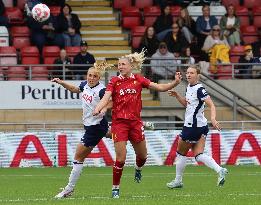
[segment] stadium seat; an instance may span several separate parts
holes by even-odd
[[[22,48],[27,46],[31,46],[31,42],[29,37],[14,37],[13,39],[12,37],[12,42],[14,47],[17,49],[22,49]]]
[[[134,27],[132,30],[131,35],[132,44],[131,42],[132,48],[136,49],[139,48],[142,36],[143,36],[145,32],[147,27],[145,26],[136,26],[138,27]]]
[[[26,80],[27,72],[25,67],[19,66],[10,66],[7,71],[7,80]]]
[[[6,8],[5,12],[5,16],[8,17],[9,21],[10,24],[13,25],[23,25],[25,23],[22,11],[17,7],[9,7],[11,8]]]
[[[48,68],[44,66],[35,66],[33,67],[32,68],[32,80],[48,80],[49,74]]]
[[[53,64],[55,59],[59,57],[60,53],[60,48],[57,46],[45,46],[43,49],[42,55],[44,60],[44,64]],[[48,69],[52,69],[52,67],[50,66],[48,66]]]
[[[22,10],[24,9],[24,7],[26,0],[17,0],[17,7]]]
[[[245,51],[244,53],[244,46],[233,46],[235,47],[231,47],[230,52],[230,62],[233,63],[238,63],[240,56],[244,55]]]
[[[249,12],[247,8],[242,6],[238,6],[234,9],[236,9],[236,15],[239,17],[240,21],[240,25],[243,26],[248,26],[249,24]]]
[[[132,29],[133,27],[141,25],[141,14],[138,8],[134,7],[126,7],[122,9],[122,27],[128,29]]]
[[[218,66],[217,67],[217,71],[218,79],[232,79],[232,66],[230,65],[220,65]]]
[[[179,6],[171,6],[170,8],[170,12],[173,17],[173,22],[176,22],[177,19],[180,15],[181,7]]]
[[[235,6],[239,6],[240,4],[240,0],[222,0],[222,5],[226,6],[226,7],[231,4]]]
[[[78,54],[80,51],[80,47],[78,46],[68,46],[70,47],[65,47],[66,52],[67,54],[70,58],[73,63],[73,60],[74,56]]]
[[[22,65],[23,64],[39,64],[40,62],[40,54],[38,48],[35,46],[30,46],[26,47],[23,47],[21,50]]]
[[[113,7],[116,9],[121,9],[125,7],[131,7],[132,5],[132,0],[123,0],[125,1],[121,0],[114,0],[113,3]]]
[[[244,0],[244,6],[250,9],[252,9],[256,7],[261,6],[261,1],[259,0]]]
[[[12,37],[29,37],[30,35],[30,29],[26,26],[12,26],[10,30],[10,33]]]
[[[0,81],[3,81],[5,76],[5,74],[4,69],[0,67]]]
[[[3,65],[6,65],[10,64],[12,65],[16,65],[17,63],[17,53],[15,47],[11,46],[6,46],[8,47],[0,47],[0,64],[2,68],[6,68],[8,67]]]
[[[252,11],[253,13],[253,25],[254,25],[259,28],[261,28],[261,6],[257,6],[259,7],[254,7]]]
[[[153,0],[135,0],[135,5],[134,6],[138,8],[143,9],[143,8],[153,6]]]
[[[251,26],[242,26],[241,29],[241,33],[243,37],[242,38],[245,44],[250,44],[254,42],[258,41],[259,37],[257,26],[256,28],[254,25],[249,25]]]
[[[48,8],[50,8],[50,12],[53,16],[57,16],[61,13],[60,12],[61,7],[59,6],[51,6]]]
[[[161,13],[161,11],[160,7],[156,6],[153,6],[149,7],[145,7],[144,10],[144,26],[152,26],[155,21],[158,15],[159,16]]]

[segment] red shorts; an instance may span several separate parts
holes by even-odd
[[[124,141],[128,141],[128,140],[135,143],[138,143],[144,140],[145,138],[144,133],[144,129],[143,124],[141,120],[137,120],[119,119],[115,119],[117,120],[113,120],[112,123],[111,128],[112,138],[114,142]]]

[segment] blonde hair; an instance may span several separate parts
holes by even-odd
[[[94,70],[95,72],[99,74],[100,77],[102,75],[102,71],[103,72],[107,69],[113,69],[114,67],[114,65],[113,64],[109,64],[105,61],[107,60],[105,60],[99,63],[98,62],[94,63],[93,67],[90,67],[88,71],[90,70]]]
[[[130,63],[132,68],[135,69],[135,68],[137,69],[141,69],[142,65],[146,58],[145,55],[146,49],[142,49],[142,51],[140,53],[136,52],[135,53],[126,55],[119,58],[119,60],[123,59],[127,59]]]
[[[196,70],[197,74],[200,74],[201,72],[201,68],[197,65],[189,65],[188,68],[192,68]]]

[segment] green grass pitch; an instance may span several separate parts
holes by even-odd
[[[216,187],[217,176],[215,172],[203,166],[187,166],[184,177],[184,189],[170,190],[166,187],[166,183],[172,180],[175,175],[175,167],[157,166],[148,166],[143,168],[143,181],[139,184],[134,183],[134,168],[125,166],[121,183],[120,195],[120,199],[111,199],[112,167],[106,167],[99,168],[89,167],[85,167],[72,197],[56,201],[53,197],[58,193],[60,187],[64,187],[66,185],[71,168],[0,168],[0,205],[29,205],[33,204],[42,205],[74,205],[78,204],[83,205],[89,204],[94,205],[126,205],[134,205],[138,204],[147,205],[160,205],[164,204],[169,205],[261,205],[261,166],[228,166],[229,173],[224,187]]]

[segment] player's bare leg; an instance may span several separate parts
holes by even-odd
[[[127,151],[126,148],[127,142],[123,141],[119,141],[121,142],[115,142],[114,144],[116,155],[116,160],[113,167],[113,179],[112,194],[112,198],[119,198],[119,194],[120,182],[123,170],[124,165],[125,163]]]
[[[206,141],[205,137],[201,137],[199,141],[193,146],[192,150],[194,154],[196,160],[200,162],[202,162],[208,167],[214,170],[218,173],[218,178],[217,185],[219,186],[223,186],[225,182],[225,177],[228,172],[229,171],[225,168],[223,168],[217,164],[215,160],[211,157],[204,153],[205,141]]]
[[[72,170],[69,177],[69,181],[66,187],[59,193],[54,197],[57,199],[59,199],[68,197],[72,195],[74,190],[75,185],[79,178],[83,168],[83,164],[84,160],[91,152],[93,148],[94,147],[87,147],[82,144],[78,144],[77,147],[74,159],[73,166]]]
[[[142,178],[142,173],[141,175],[142,168],[146,161],[147,157],[147,151],[146,142],[144,139],[142,142],[136,143],[132,142],[132,145],[134,149],[136,156],[135,174],[134,181],[138,183],[140,183]]]
[[[176,156],[176,174],[175,179],[168,183],[167,182],[167,187],[171,189],[176,188],[182,188],[183,186],[183,184],[182,179],[186,164],[186,155],[190,148],[191,148],[191,144],[182,140],[183,139],[179,138],[177,151]]]

